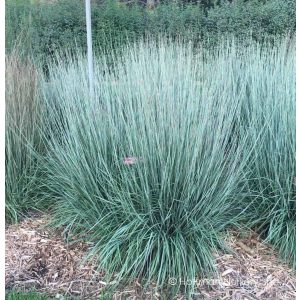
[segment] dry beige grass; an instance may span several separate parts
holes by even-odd
[[[5,83],[5,99],[6,105],[5,110],[5,165],[6,209],[5,214],[7,222],[13,221],[17,221],[22,213],[34,205],[31,192],[34,181],[33,179],[36,168],[36,160],[32,154],[41,148],[41,140],[39,132],[41,121],[41,115],[40,111],[41,107],[38,95],[39,91],[38,84],[38,72],[34,65],[27,59],[20,59],[19,45],[10,54],[6,56]]]
[[[6,120],[7,126],[14,126],[20,130],[24,134],[33,132],[33,127],[36,121],[37,115],[34,113],[36,104],[35,102],[37,94],[37,79],[38,75],[35,67],[28,60],[22,61],[19,56],[17,48],[6,58],[5,80],[6,96]]]

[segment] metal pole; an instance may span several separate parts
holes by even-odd
[[[89,85],[90,92],[90,96],[93,97],[94,93],[94,84],[93,65],[93,59],[92,42],[92,38],[91,19],[91,7],[90,0],[85,0],[86,12],[86,20],[87,40],[87,47],[88,53],[87,51],[88,63]]]

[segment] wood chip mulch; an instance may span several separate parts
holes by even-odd
[[[5,281],[6,289],[18,288],[24,290],[28,290],[34,288],[55,298],[65,299],[59,295],[64,295],[68,299],[96,299],[105,289],[109,283],[104,281],[104,271],[99,270],[91,263],[82,263],[89,247],[85,244],[79,242],[69,246],[58,232],[52,232],[44,228],[48,221],[47,215],[26,219],[17,225],[11,225],[6,228]],[[253,232],[243,237],[233,232],[226,241],[229,247],[233,250],[232,254],[220,253],[216,254],[216,265],[219,274],[217,279],[211,280],[200,279],[195,282],[196,288],[192,299],[237,300],[259,300],[264,299],[281,300],[289,300],[296,299],[296,286],[295,271],[279,260],[276,254],[269,245],[263,244]],[[113,299],[163,299],[159,294],[149,290],[141,294],[139,283],[134,286],[128,287],[114,293]],[[185,299],[184,295],[178,295],[177,299]]]
[[[250,232],[245,237],[233,232],[226,241],[229,247],[233,250],[233,254],[219,253],[216,257],[216,264],[219,275],[217,281],[218,285],[210,286],[211,292],[202,292],[206,296],[202,299],[217,299],[252,300],[260,300],[264,299],[281,300],[289,300],[296,299],[296,282],[295,271],[279,259],[277,254],[270,245],[261,242],[258,236],[254,232]]]

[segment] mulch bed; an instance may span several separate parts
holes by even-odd
[[[48,216],[38,216],[26,219],[17,225],[11,225],[6,228],[6,250],[5,277],[6,289],[18,288],[24,290],[28,290],[34,288],[53,297],[59,298],[59,295],[64,295],[69,299],[96,299],[109,285],[104,279],[104,271],[99,270],[91,263],[82,263],[89,246],[83,243],[77,243],[70,245],[66,243],[59,232],[54,232],[44,229],[48,221]],[[196,281],[196,288],[192,299],[216,299],[255,300],[260,299],[285,300],[296,299],[296,286],[295,271],[279,260],[276,254],[269,245],[263,244],[253,232],[242,238],[233,232],[226,241],[229,247],[233,250],[233,254],[217,253],[216,258],[216,265],[219,275],[215,280],[203,280]],[[135,284],[114,292],[113,299],[161,299],[160,295],[149,288],[147,291],[141,292],[141,288],[138,282]],[[184,295],[178,295],[177,299],[185,299]]]

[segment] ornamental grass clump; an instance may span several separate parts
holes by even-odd
[[[270,48],[266,54],[260,51],[260,61],[253,56],[247,68],[244,69],[244,79],[247,83],[247,93],[243,110],[243,120],[249,134],[249,143],[254,145],[252,155],[252,163],[248,165],[247,179],[248,183],[247,202],[252,203],[246,214],[248,224],[259,229],[265,239],[275,246],[285,260],[295,266],[296,226],[296,137],[295,64],[295,39],[288,38]]]
[[[237,54],[234,44],[212,54],[200,50],[195,53],[187,44],[162,42],[154,43],[148,41],[136,44],[130,48],[124,48],[121,56],[113,59],[113,68],[108,69],[105,57],[97,58],[95,66],[95,89],[93,99],[89,95],[85,58],[80,56],[67,65],[62,60],[50,68],[49,81],[44,83],[44,93],[49,131],[47,137],[49,141],[46,168],[48,178],[45,184],[50,192],[45,197],[55,203],[54,215],[56,226],[64,225],[68,234],[84,234],[86,239],[94,245],[89,255],[97,257],[100,265],[118,281],[129,281],[139,278],[145,285],[154,280],[159,288],[167,284],[169,278],[176,278],[182,282],[214,273],[213,253],[224,247],[221,237],[222,232],[226,226],[236,224],[241,210],[236,193],[246,160],[245,148],[246,136],[237,135],[241,105],[239,94],[244,90],[236,88],[236,74],[240,67],[235,61]]]
[[[34,198],[36,194],[36,180],[35,175],[37,171],[37,159],[35,154],[41,146],[41,140],[39,136],[39,130],[41,122],[39,113],[40,105],[38,98],[38,71],[28,59],[21,60],[19,54],[17,47],[13,52],[6,57],[6,68],[5,72],[6,78],[6,111],[5,116],[6,120],[5,135],[5,187],[6,191],[5,212],[6,222],[16,222],[29,209],[34,208]]]
[[[280,143],[271,139],[277,125],[269,132],[268,123],[274,112],[271,102],[283,110],[290,107],[278,102],[285,98],[291,84],[288,79],[291,69],[282,64],[277,65],[282,48],[273,46],[263,47],[253,42],[241,48],[233,41],[224,42],[215,50],[193,49],[190,43],[172,42],[163,39],[158,42],[144,41],[122,49],[118,55],[96,57],[94,94],[90,96],[86,68],[86,58],[80,55],[69,58],[68,63],[61,59],[49,67],[49,77],[43,81],[45,136],[48,142],[44,168],[44,201],[54,206],[54,226],[65,225],[65,233],[70,237],[81,237],[92,244],[89,256],[97,259],[101,267],[118,282],[128,282],[139,279],[145,286],[155,280],[157,288],[168,287],[168,279],[174,278],[192,292],[195,278],[213,276],[214,270],[213,254],[224,247],[222,236],[227,226],[238,226],[243,222],[254,227],[253,219],[266,220],[273,214],[265,214],[274,205],[272,201],[268,203],[265,195],[263,209],[255,211],[257,195],[263,193],[265,187],[258,184],[269,173],[259,173],[255,168],[266,169],[268,148],[262,144]],[[279,117],[285,120],[290,111],[281,114],[281,110],[276,110]],[[287,154],[273,154],[281,157]]]

